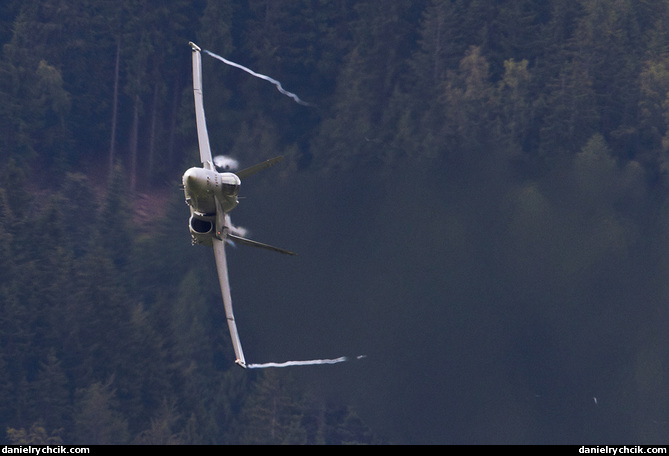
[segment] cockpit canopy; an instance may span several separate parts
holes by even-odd
[[[233,173],[220,173],[220,188],[222,193],[227,196],[235,196],[239,193],[241,181],[238,176]]]

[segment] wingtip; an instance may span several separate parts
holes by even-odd
[[[201,51],[201,48],[191,41],[189,41],[189,45],[191,46],[193,51],[197,51],[197,52]]]
[[[236,359],[235,362],[236,364],[245,369],[247,368],[246,362],[240,359]]]

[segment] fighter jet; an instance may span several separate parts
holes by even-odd
[[[281,156],[273,158],[238,172],[218,172],[213,163],[206,123],[203,101],[202,85],[201,50],[195,43],[189,42],[192,49],[193,81],[196,121],[200,156],[202,167],[192,167],[183,174],[183,185],[186,202],[190,208],[189,229],[194,244],[201,244],[213,247],[225,311],[236,359],[235,363],[243,368],[247,368],[233,313],[225,248],[227,240],[244,245],[262,248],[289,255],[296,255],[290,251],[251,240],[232,233],[232,227],[229,214],[239,203],[238,196],[241,184],[244,179],[283,160]]]

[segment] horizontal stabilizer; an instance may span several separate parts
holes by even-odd
[[[272,166],[282,161],[285,158],[282,156],[278,156],[255,165],[235,173],[238,177],[242,180],[262,170]]]
[[[237,242],[241,244],[249,246],[262,248],[284,254],[291,255],[297,255],[296,253],[283,249],[248,239],[229,233],[228,232],[227,237],[234,242]]]

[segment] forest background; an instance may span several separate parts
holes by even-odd
[[[4,0],[0,5],[0,306],[0,436],[7,443],[612,443],[666,443],[669,438],[669,132],[669,0],[291,0],[150,1],[138,0]],[[287,162],[245,182],[234,222],[252,230],[253,238],[300,252],[296,259],[235,247],[230,254],[232,293],[242,341],[250,363],[364,354],[368,357],[339,365],[248,372],[235,368],[211,251],[190,245],[180,176],[198,161],[188,41],[277,79],[313,106],[298,105],[267,83],[203,55],[205,107],[214,154],[230,155],[247,166],[282,153]]]

